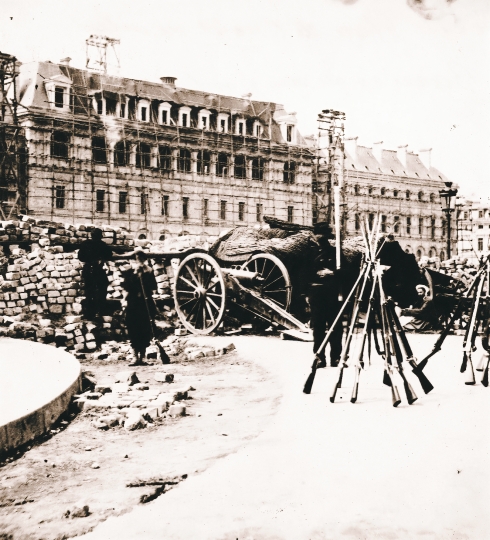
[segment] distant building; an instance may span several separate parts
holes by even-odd
[[[312,203],[311,180],[314,157],[297,128],[296,116],[286,112],[282,105],[220,95],[176,87],[174,77],[164,77],[157,83],[107,75],[71,67],[68,58],[64,63],[38,62],[21,65],[17,82],[19,122],[24,127],[28,155],[25,209],[31,215],[72,223],[86,221],[124,227],[139,237],[156,239],[186,233],[213,235],[237,225],[261,224],[264,214],[300,224],[312,224]]]
[[[476,263],[483,256],[487,256],[490,252],[490,200],[483,200],[475,198],[462,201],[457,208],[457,223],[456,221],[458,240],[458,253],[462,256]]]
[[[374,144],[372,148],[358,145],[357,138],[345,139],[344,180],[345,185],[344,228],[348,236],[361,234],[361,221],[366,217],[371,224],[376,214],[380,215],[382,233],[393,234],[407,252],[415,254],[417,258],[424,256],[446,258],[447,237],[445,216],[442,211],[441,200],[439,194],[447,178],[430,164],[430,150],[416,154],[407,150],[407,146],[402,146],[395,150],[382,149],[381,143]],[[452,234],[452,254],[456,253],[456,229],[453,221]]]

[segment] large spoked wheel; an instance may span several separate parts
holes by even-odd
[[[212,257],[203,253],[194,253],[186,257],[179,266],[175,278],[174,290],[175,308],[180,319],[185,328],[195,334],[208,334],[215,330],[221,322],[225,311],[225,286],[223,277],[220,267]]]
[[[264,279],[258,287],[262,296],[273,301],[286,311],[290,307],[292,289],[289,274],[285,266],[282,261],[272,254],[265,253],[261,253],[252,256],[249,260],[242,265],[241,269],[256,272]]]

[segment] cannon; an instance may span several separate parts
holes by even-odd
[[[258,253],[253,255],[243,264],[230,267],[221,267],[212,255],[203,251],[186,254],[180,263],[175,275],[174,292],[175,309],[184,327],[191,332],[197,334],[209,334],[219,327],[228,308],[235,305],[264,321],[307,334],[310,328],[289,312],[292,294],[291,280],[287,268],[279,258],[268,253]]]

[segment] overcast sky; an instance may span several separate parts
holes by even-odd
[[[359,144],[368,145],[383,139],[386,149],[407,143],[412,151],[432,147],[432,163],[459,185],[463,194],[490,195],[490,0],[395,0],[139,0],[77,0],[0,0],[0,51],[15,55],[20,61],[49,60],[56,62],[67,55],[72,58],[72,65],[83,67],[85,63],[85,39],[93,33],[120,39],[121,75],[155,81],[162,76],[176,76],[178,86],[237,96],[251,92],[254,99],[283,103],[289,112],[297,111],[300,131],[306,135],[317,131],[316,115],[323,109],[332,108],[346,112],[346,136],[359,136]],[[421,13],[408,6],[409,2],[421,7],[435,8]]]

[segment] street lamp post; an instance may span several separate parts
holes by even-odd
[[[443,204],[442,211],[446,214],[447,232],[447,258],[450,259],[451,257],[451,214],[454,210],[454,204],[455,198],[458,192],[457,188],[452,188],[452,182],[448,181],[449,182],[445,182],[445,189],[441,189],[439,192]]]

